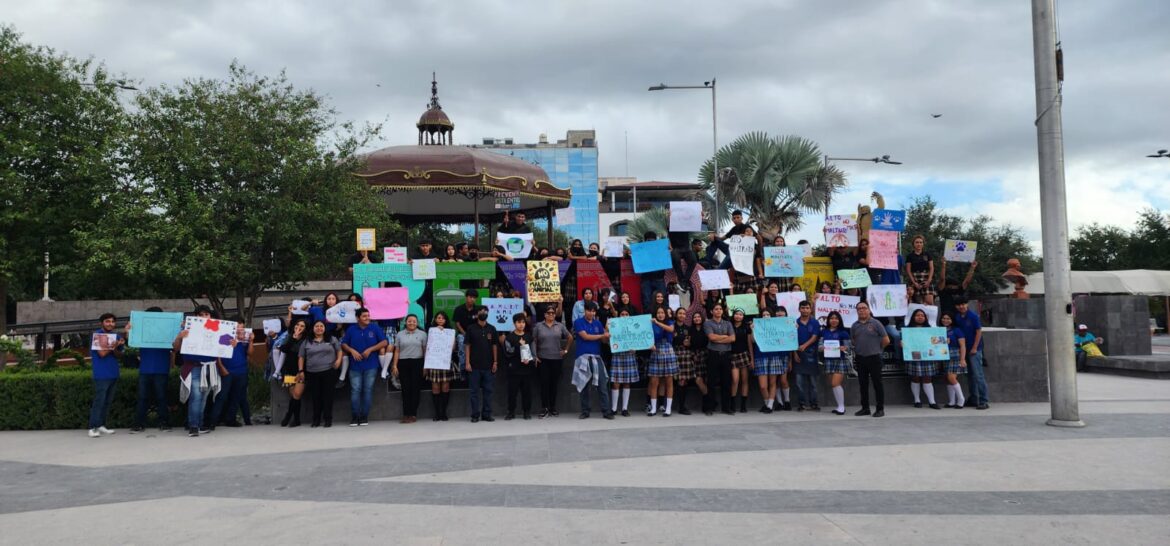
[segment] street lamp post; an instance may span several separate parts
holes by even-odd
[[[1152,158],[1166,158],[1170,159],[1170,150],[1162,149],[1158,150],[1156,154],[1150,154],[1145,157]]]
[[[703,82],[703,85],[688,85],[682,86],[668,85],[661,83],[657,85],[649,87],[647,91],[658,91],[674,89],[709,89],[712,94],[713,150],[712,161],[713,159],[713,179],[715,190],[715,209],[713,217],[713,228],[717,233],[721,225],[720,220],[721,206],[719,182],[719,173],[717,155],[717,119],[716,96],[716,80],[714,77],[709,81]]]

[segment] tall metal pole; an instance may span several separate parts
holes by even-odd
[[[720,223],[721,205],[719,179],[719,173],[717,155],[718,150],[717,139],[717,120],[716,97],[716,78],[713,77],[711,81],[712,101],[713,131],[713,180],[715,184],[715,212],[714,219],[715,225],[711,227],[715,233],[719,233],[721,225]]]
[[[1045,315],[1051,414],[1047,424],[1054,426],[1077,427],[1085,426],[1079,415],[1071,308],[1071,282],[1065,181],[1064,177],[1060,83],[1057,76],[1054,0],[1032,0],[1033,40],[1035,80],[1041,216]]]

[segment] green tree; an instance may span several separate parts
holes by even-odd
[[[384,233],[396,228],[379,196],[352,174],[361,166],[357,151],[379,131],[378,127],[357,128],[335,120],[336,114],[317,93],[295,89],[282,74],[275,78],[261,77],[233,62],[227,80],[193,79],[176,87],[160,86],[138,95],[122,153],[131,177],[103,196],[109,209],[102,225],[81,232],[90,267],[111,266],[148,280],[151,284],[191,298],[207,297],[220,313],[231,298],[246,320],[251,318],[257,298],[268,288],[289,288],[310,279],[323,278],[347,265],[346,257],[353,252],[355,227],[373,227]]]
[[[1147,209],[1140,212],[1135,228],[1132,232],[1126,252],[1128,268],[1137,269],[1170,270],[1170,216],[1155,210]]]
[[[716,153],[720,170],[718,187],[722,210],[716,211],[716,231],[731,209],[742,208],[749,212],[751,220],[767,235],[786,232],[803,226],[803,213],[824,211],[832,195],[840,191],[847,183],[843,172],[833,166],[825,166],[822,161],[823,156],[815,142],[798,136],[769,137],[765,132],[752,132],[742,136]],[[708,159],[700,168],[699,180],[703,187],[700,197],[704,202],[704,210],[715,210],[713,197],[716,185],[713,180],[713,161]]]
[[[1072,270],[1083,271],[1096,271],[1118,269],[1129,269],[1131,236],[1124,229],[1114,226],[1103,226],[1095,223],[1078,228],[1076,236],[1070,240],[1070,260]]]

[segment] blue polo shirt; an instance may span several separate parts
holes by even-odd
[[[960,348],[959,345],[959,340],[965,340],[965,336],[960,328],[952,327],[947,329],[948,346],[953,353],[957,356]]]
[[[814,317],[810,316],[807,324],[802,324],[799,317],[795,319],[798,336],[798,345],[802,345],[808,342],[814,336],[819,336],[821,333],[821,326],[818,320]],[[811,344],[804,352],[815,352],[816,348],[816,344]]]
[[[96,380],[103,380],[118,379],[120,372],[118,361],[114,351],[110,351],[105,357],[100,357],[97,351],[91,349],[92,369],[92,377]],[[92,332],[95,334],[103,334],[112,332],[107,332],[103,329],[99,329]]]
[[[140,356],[139,375],[165,375],[169,373],[171,362],[171,350],[167,349],[149,348],[144,348],[140,350]]]
[[[223,361],[224,365],[230,374],[247,374],[247,352],[251,342],[238,342],[234,348],[232,357]]]
[[[968,345],[967,349],[969,354],[983,349],[983,339],[981,338],[977,347],[969,346],[975,337],[977,331],[981,330],[981,322],[978,314],[969,309],[966,313],[961,314],[957,313],[955,319],[955,326],[962,331],[963,337],[968,340]]]
[[[574,332],[579,333],[583,332],[593,335],[600,335],[605,333],[605,329],[600,320],[595,318],[591,323],[583,317],[574,321],[573,326]],[[586,340],[577,334],[576,356],[591,355],[601,356],[600,340]]]
[[[655,345],[657,345],[664,342],[672,345],[674,336],[673,332],[668,332],[655,323],[652,323],[653,332]],[[670,326],[673,326],[674,322],[669,320],[665,323]]]
[[[350,325],[346,330],[342,338],[341,343],[361,353],[381,342],[387,340],[381,327],[372,322],[364,328],[356,324]],[[373,354],[361,361],[355,361],[350,354],[350,369],[356,371],[366,371],[380,368],[379,361],[376,354]]]

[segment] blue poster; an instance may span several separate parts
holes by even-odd
[[[775,317],[773,318],[758,318],[753,321],[753,338],[760,351],[765,352],[796,351],[799,346],[797,334],[796,319],[792,317]]]
[[[804,276],[804,249],[798,246],[794,247],[764,247],[763,252],[765,276],[771,278],[781,277],[788,278]]]
[[[906,214],[904,210],[877,209],[872,212],[871,229],[890,231],[903,232],[905,225],[905,216]]]
[[[634,272],[639,274],[670,269],[672,266],[668,240],[663,239],[646,242],[630,244]]]
[[[183,325],[183,313],[131,311],[130,320],[130,333],[128,342],[131,347],[142,348],[171,349],[173,341],[182,329]]]
[[[946,329],[941,327],[907,327],[902,329],[902,335],[903,359],[907,361],[913,360],[918,361],[945,361],[950,359]]]
[[[483,298],[482,303],[488,309],[488,323],[494,326],[498,332],[502,333],[514,330],[513,315],[524,311],[524,300],[519,298]]]
[[[654,344],[654,338],[650,315],[646,314],[634,316],[611,318],[606,322],[610,335],[610,345],[612,351],[617,352],[636,350],[644,350],[652,348]]]

